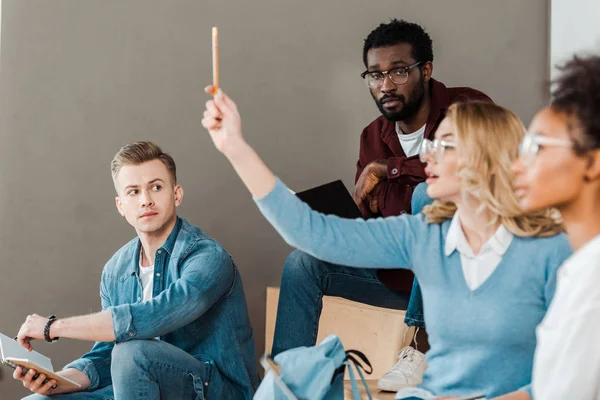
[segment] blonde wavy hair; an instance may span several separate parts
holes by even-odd
[[[480,203],[479,212],[487,211],[493,216],[491,224],[499,222],[512,233],[518,236],[552,236],[564,230],[557,210],[549,209],[525,214],[520,207],[513,189],[513,180],[512,165],[518,155],[518,147],[526,131],[519,118],[510,110],[491,103],[478,102],[454,103],[448,110],[446,116],[453,124],[458,153],[458,174],[461,190],[470,192]],[[453,217],[457,209],[453,202],[437,200],[422,210],[430,223],[441,223]]]

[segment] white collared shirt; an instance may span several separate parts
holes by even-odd
[[[564,262],[558,272],[556,291],[550,307],[543,320],[537,327],[537,346],[534,361],[532,386],[534,397],[539,400],[572,399],[600,400],[600,235],[591,240]]]
[[[478,254],[474,255],[472,250],[465,237],[459,217],[459,212],[457,211],[452,220],[446,237],[445,252],[445,256],[450,256],[455,250],[460,253],[463,272],[466,283],[470,290],[475,290],[491,275],[498,265],[511,244],[514,235],[501,224],[494,234],[482,247]]]

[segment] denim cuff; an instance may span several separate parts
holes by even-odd
[[[105,310],[111,313],[116,343],[122,343],[133,339],[138,335],[133,324],[133,316],[131,312],[131,306],[128,304],[121,304],[123,305],[109,307]]]
[[[406,313],[404,321],[407,326],[412,327],[425,328],[425,322],[423,316],[423,314],[414,314]]]
[[[85,358],[80,358],[66,365],[63,369],[64,370],[71,368],[76,369],[82,372],[87,376],[90,381],[90,385],[87,390],[90,391],[97,389],[100,383],[100,377],[98,373],[97,369],[93,361]]]

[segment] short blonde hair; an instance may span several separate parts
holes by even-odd
[[[520,207],[513,188],[514,178],[511,167],[518,155],[518,147],[526,131],[519,118],[512,111],[492,103],[478,102],[454,103],[448,110],[446,116],[454,124],[457,147],[459,157],[458,166],[458,173],[461,189],[469,192],[480,201],[479,211],[488,211],[493,215],[492,224],[499,222],[508,230],[518,236],[552,236],[564,230],[558,212],[550,209],[525,214]],[[453,217],[457,209],[455,203],[437,200],[423,210],[430,223],[441,223]]]
[[[124,165],[137,165],[157,159],[161,161],[168,169],[173,185],[177,185],[176,166],[174,160],[170,155],[162,151],[160,147],[154,143],[149,141],[138,141],[126,145],[120,149],[114,157],[111,163],[111,170],[113,181],[116,181],[116,178],[119,172]]]

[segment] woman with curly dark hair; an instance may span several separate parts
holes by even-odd
[[[538,346],[536,352],[533,375],[533,392],[535,400],[558,399],[600,399],[600,154],[600,56],[575,57],[561,68],[562,74],[554,83],[551,105],[536,115],[522,144],[519,160],[513,165],[516,176],[516,192],[522,207],[528,212],[554,206],[561,212],[571,244],[575,252],[563,265],[559,272],[556,292],[552,303],[537,331]]]

